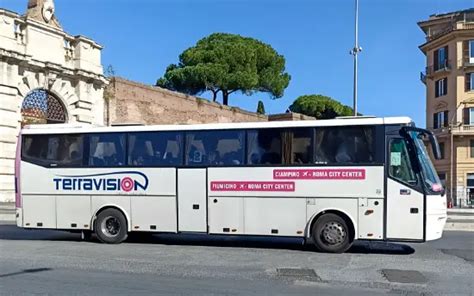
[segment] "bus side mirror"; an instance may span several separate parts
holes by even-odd
[[[439,160],[443,158],[442,157],[440,147],[438,142],[435,136],[431,133],[428,134],[431,145],[433,154],[435,159]]]
[[[421,135],[425,137],[428,137],[432,148],[433,155],[436,160],[440,160],[442,157],[440,148],[437,140],[433,133],[431,131],[414,127],[410,126],[408,126],[403,128],[403,131],[406,132],[412,131],[417,132]]]

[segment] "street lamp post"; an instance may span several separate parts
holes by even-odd
[[[362,49],[359,45],[358,36],[358,19],[359,1],[355,0],[355,44],[354,48],[350,51],[350,54],[353,55],[354,59],[354,69],[353,102],[353,106],[354,116],[358,116],[357,107],[357,100],[358,78],[358,53],[362,51]]]

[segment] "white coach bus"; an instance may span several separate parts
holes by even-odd
[[[90,233],[95,232],[99,240],[106,243],[121,243],[132,232],[201,233],[213,235],[251,235],[300,237],[315,244],[319,250],[329,252],[345,252],[355,240],[409,241],[422,242],[440,238],[446,221],[446,199],[443,188],[430,160],[425,143],[432,147],[434,156],[439,157],[439,146],[430,131],[416,128],[408,117],[395,118],[345,118],[313,121],[179,125],[98,127],[65,125],[36,125],[23,128],[19,138],[16,168],[16,192],[17,226],[26,228],[57,229]]]

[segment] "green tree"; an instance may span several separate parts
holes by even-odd
[[[265,108],[264,104],[260,99],[258,102],[257,109],[257,113],[260,114],[265,114]]]
[[[304,95],[297,98],[289,108],[293,112],[301,113],[306,115],[315,117],[318,119],[331,119],[340,116],[353,116],[353,110],[351,107],[344,105],[337,101],[329,97],[323,95],[317,94],[319,95]]]
[[[157,81],[157,86],[194,95],[209,91],[213,93],[213,101],[216,101],[218,94],[221,93],[223,104],[228,105],[229,95],[237,91],[249,95],[255,92],[267,92],[274,98],[279,98],[283,96],[284,92],[290,81],[290,75],[285,72],[285,60],[283,56],[278,54],[271,46],[255,39],[233,34],[215,33],[198,41],[196,45],[184,51],[179,57],[179,63],[168,66],[163,77]]]

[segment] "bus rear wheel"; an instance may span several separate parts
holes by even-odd
[[[105,209],[98,214],[95,224],[95,232],[99,240],[104,243],[113,244],[117,244],[122,242],[127,239],[128,234],[127,229],[127,223],[125,218],[123,214],[119,211],[115,209]]]
[[[346,251],[351,247],[352,243],[351,231],[346,222],[341,216],[331,213],[327,213],[318,218],[312,228],[312,238],[316,247],[319,251],[331,253],[342,253]]]

